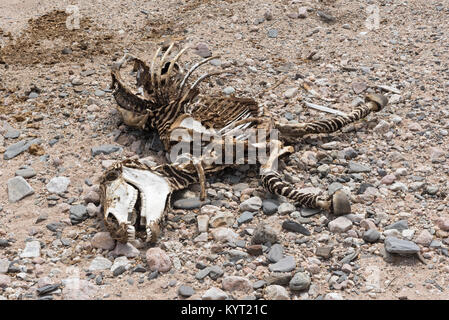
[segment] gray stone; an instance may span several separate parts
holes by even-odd
[[[114,145],[104,144],[106,145],[102,145],[94,147],[91,148],[91,153],[93,157],[94,157],[100,154],[105,154],[107,155],[122,150],[122,147]]]
[[[279,206],[279,202],[275,200],[271,199],[267,199],[262,201],[262,209],[265,214],[270,215],[271,215],[277,212]]]
[[[69,215],[71,222],[73,225],[78,224],[85,220],[89,217],[86,206],[78,204],[70,207],[70,215]]]
[[[302,234],[308,236],[310,236],[310,232],[305,227],[295,221],[287,220],[283,222],[282,227],[284,229],[288,231],[289,231]]]
[[[408,224],[407,220],[400,220],[390,225],[385,227],[384,229],[387,230],[395,229],[401,231],[408,229]]]
[[[25,248],[21,254],[20,257],[23,258],[32,258],[39,257],[40,255],[40,242],[38,241],[29,241],[28,243],[27,241]]]
[[[212,267],[208,267],[209,271],[208,275],[212,280],[216,280],[222,276],[224,275],[224,271],[218,266],[210,266]]]
[[[185,297],[189,297],[195,294],[195,290],[191,287],[186,285],[181,285],[178,289],[178,294],[181,296]]]
[[[284,257],[284,250],[281,244],[274,244],[270,249],[270,250],[268,253],[267,258],[270,262],[275,263],[276,263]]]
[[[66,192],[68,187],[70,183],[70,179],[66,177],[61,176],[52,178],[46,186],[47,190],[51,193],[55,193],[58,194]]]
[[[331,196],[337,191],[343,188],[344,187],[341,183],[337,182],[334,182],[330,184],[328,188],[328,192],[329,196]]]
[[[24,178],[31,178],[35,176],[36,176],[36,172],[33,168],[29,167],[21,169],[18,169],[15,173],[16,176],[20,176]]]
[[[196,47],[196,49],[195,53],[200,56],[204,58],[207,58],[212,56],[212,54],[210,50],[207,45],[208,44],[203,43],[199,43]]]
[[[41,143],[41,139],[37,138],[38,139],[26,140],[22,140],[7,147],[4,154],[4,160],[8,160],[13,158],[26,151],[27,151],[32,144],[39,144]]]
[[[317,208],[301,208],[301,209],[300,213],[302,217],[309,217],[317,214],[321,212],[321,209]]]
[[[235,89],[233,87],[229,86],[223,89],[223,93],[226,95],[230,95],[234,93],[235,93]]]
[[[295,260],[293,256],[287,256],[284,258],[280,259],[277,263],[271,264],[269,266],[269,270],[273,272],[289,272],[295,269],[296,268],[296,264]]]
[[[17,177],[11,178],[9,179],[7,183],[8,193],[9,202],[15,203],[28,196],[34,194],[34,190],[33,189],[24,178],[20,176],[15,176]]]
[[[103,97],[105,94],[106,93],[102,90],[98,89],[96,89],[94,93],[95,96],[99,97]]]
[[[112,262],[109,260],[101,256],[97,256],[91,263],[88,269],[90,271],[96,271],[107,270],[111,268],[112,266]]]
[[[179,209],[190,210],[199,208],[205,203],[198,198],[196,197],[194,198],[180,199],[175,201],[173,205],[175,207],[173,208]]]
[[[4,138],[9,139],[15,139],[19,137],[21,133],[20,130],[18,130],[14,128],[6,122],[4,122],[3,126],[3,130],[7,131],[3,134]]]
[[[237,220],[238,225],[240,225],[244,223],[252,221],[254,216],[254,213],[247,211],[246,211],[242,213]]]
[[[292,204],[287,202],[288,203],[283,203],[279,206],[278,211],[279,214],[282,215],[286,215],[291,213],[295,211],[296,211],[296,207]]]
[[[278,34],[278,31],[275,29],[272,29],[268,30],[268,37],[271,38],[277,38]]]
[[[366,231],[365,232],[363,235],[363,240],[369,243],[374,243],[378,241],[380,237],[380,232],[374,229],[370,229]]]
[[[350,161],[349,162],[349,173],[358,173],[371,172],[372,169],[368,166],[356,162]]]
[[[116,258],[110,269],[114,276],[117,276],[125,272],[128,267],[129,269],[130,264],[129,260],[124,256],[122,256],[117,258]]]
[[[248,211],[252,212],[257,211],[262,207],[262,200],[258,197],[252,197],[245,201],[240,204],[240,211],[245,212],[243,211]]]
[[[297,291],[306,290],[309,286],[311,282],[310,276],[306,273],[302,272],[297,272],[290,281],[289,286],[290,290]]]
[[[260,224],[256,229],[252,237],[251,242],[253,244],[262,244],[269,243],[273,244],[277,242],[278,241],[277,234],[275,230],[269,226],[264,224]]]
[[[421,251],[418,245],[411,241],[399,239],[394,237],[386,237],[384,244],[385,244],[385,250],[390,253],[394,253],[407,255],[414,254],[415,254]]]

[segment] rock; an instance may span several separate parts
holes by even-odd
[[[304,218],[310,217],[317,214],[321,212],[321,209],[317,208],[301,208],[301,209],[300,213],[302,217],[306,217]]]
[[[299,7],[298,10],[298,18],[299,18],[303,19],[307,17],[307,7]]]
[[[258,244],[254,245],[250,245],[246,247],[247,251],[250,255],[257,256],[261,255],[263,254],[263,250],[262,245]]]
[[[146,253],[146,257],[147,263],[151,271],[166,272],[167,272],[171,269],[172,265],[171,261],[168,255],[161,249],[156,247],[154,248],[150,248]]]
[[[93,259],[88,269],[88,271],[92,272],[95,271],[109,270],[111,268],[112,264],[113,263],[109,260],[101,256],[97,256],[97,257]]]
[[[370,229],[366,231],[365,232],[363,235],[363,240],[369,243],[374,243],[378,241],[380,237],[380,232],[374,229]]]
[[[275,29],[269,29],[268,32],[268,37],[271,38],[277,38],[278,34],[278,31]]]
[[[135,258],[139,256],[140,252],[137,248],[136,248],[130,243],[125,243],[117,242],[117,243],[112,253],[113,256],[124,256],[128,258]]]
[[[295,269],[296,267],[296,262],[293,256],[286,256],[278,261],[278,262],[269,265],[269,270],[273,272],[289,272]]]
[[[286,215],[291,213],[295,211],[296,211],[296,207],[290,203],[282,203],[278,208],[278,213],[281,215]]]
[[[290,300],[289,294],[285,288],[279,285],[270,285],[265,288],[265,298],[268,300]]]
[[[255,230],[253,235],[251,239],[251,243],[254,244],[264,244],[269,243],[273,244],[279,241],[278,240],[277,234],[275,230],[269,226],[265,224],[259,224]]]
[[[385,175],[380,181],[381,184],[390,185],[396,180],[396,176],[393,174],[387,174],[389,175]]]
[[[88,218],[89,216],[87,212],[87,208],[83,205],[79,205],[74,205],[70,207],[70,212],[69,216],[72,224],[75,225],[80,223]]]
[[[51,193],[61,194],[62,193],[66,192],[68,187],[70,183],[71,182],[69,178],[60,176],[62,177],[56,177],[51,179],[49,183],[46,186],[47,190]]]
[[[221,289],[214,287],[212,287],[207,290],[206,290],[202,296],[202,300],[224,300],[228,299],[228,295],[223,291]]]
[[[246,252],[242,251],[238,249],[232,249],[227,252],[229,256],[229,260],[232,261],[237,261],[241,259],[245,259],[248,258],[249,254]]]
[[[89,203],[86,208],[87,210],[87,212],[90,217],[101,216],[101,207],[99,206],[97,206],[93,203]]]
[[[352,83],[352,88],[355,94],[359,94],[366,90],[367,88],[367,87],[366,83],[357,81],[356,81]]]
[[[111,267],[111,272],[113,272],[114,276],[117,276],[121,274],[125,271],[130,267],[130,263],[126,256],[122,256],[115,259],[113,264]]]
[[[449,231],[449,217],[439,217],[435,222],[438,227],[439,228],[444,231]]]
[[[30,195],[34,194],[34,190],[33,189],[24,178],[20,176],[16,176],[16,177],[8,179],[7,185],[8,193],[8,198],[9,202],[13,203],[17,202]]]
[[[277,212],[278,211],[279,203],[278,201],[270,199],[265,199],[267,200],[263,200],[262,205],[262,209],[265,214],[270,215],[271,215]]]
[[[32,178],[32,177],[36,176],[36,172],[33,168],[29,167],[21,169],[20,169],[15,172],[15,173],[16,176],[20,176],[26,179],[28,178]]]
[[[292,98],[297,95],[298,91],[298,88],[294,87],[295,88],[290,88],[285,91],[284,96],[284,97],[288,99]]]
[[[91,240],[91,243],[92,247],[107,250],[111,250],[114,248],[115,244],[115,240],[111,237],[109,232],[97,232]]]
[[[247,211],[246,211],[242,213],[237,220],[238,225],[240,225],[244,223],[252,221],[254,216],[254,213]]]
[[[217,280],[219,277],[223,276],[224,272],[220,267],[216,266],[210,266],[212,267],[208,267],[209,272],[208,273],[209,277],[213,280]]]
[[[117,152],[118,151],[122,151],[122,147],[114,145],[105,144],[105,145],[96,146],[91,148],[91,153],[93,158],[94,157],[100,154],[104,154],[106,155]]]
[[[195,54],[196,54],[204,58],[207,58],[212,56],[212,54],[210,50],[206,44],[204,43],[200,43],[196,46],[195,50],[196,48]]]
[[[96,191],[92,189],[91,189],[84,195],[83,199],[86,204],[92,203],[98,205],[100,204],[100,194]]]
[[[270,262],[275,263],[276,263],[284,257],[284,250],[281,244],[274,244],[270,249],[270,250],[268,253],[267,258]]]
[[[305,227],[294,221],[288,220],[287,220],[283,222],[282,227],[283,229],[297,233],[304,234],[302,235],[310,236],[310,233]]]
[[[230,212],[220,212],[214,216],[210,219],[209,224],[212,228],[231,226],[234,224],[234,217],[232,213]]]
[[[195,294],[195,290],[191,287],[186,285],[181,285],[178,289],[178,294],[181,296],[185,297],[189,297]]]
[[[429,246],[431,243],[433,239],[433,238],[429,231],[427,230],[423,230],[418,236],[416,239],[416,243],[417,243],[424,246]]]
[[[40,242],[38,241],[30,241],[26,243],[24,251],[21,253],[20,257],[23,258],[32,258],[39,257],[40,255]]]
[[[195,197],[193,198],[182,199],[176,200],[173,204],[174,208],[179,209],[190,210],[200,208],[203,204],[203,203],[199,198]]]
[[[406,255],[415,254],[421,251],[420,250],[420,249],[414,242],[406,240],[399,239],[394,237],[388,236],[385,240],[384,245],[385,243],[385,250],[390,253],[394,253]]]
[[[333,249],[333,247],[331,246],[319,246],[318,248],[317,246],[315,253],[316,255],[324,258],[327,259],[331,257],[331,253]]]
[[[400,220],[390,225],[385,227],[384,229],[387,230],[395,229],[401,231],[408,229],[408,224],[407,220]]]
[[[371,172],[372,169],[369,167],[365,165],[361,164],[351,161],[349,161],[349,173],[358,173]]]
[[[297,272],[290,281],[289,284],[289,288],[294,291],[299,291],[308,289],[309,286],[311,282],[310,276],[306,273],[302,272]]]
[[[414,235],[415,231],[410,229],[406,229],[402,231],[402,234],[401,232],[403,238],[407,240],[412,240]]]
[[[226,95],[231,95],[235,93],[235,89],[233,87],[229,86],[223,89],[223,93]]]
[[[240,204],[240,211],[244,212],[245,211],[254,212],[259,210],[262,206],[262,200],[258,197],[252,197],[245,201]]]
[[[342,233],[348,231],[352,226],[352,222],[348,219],[345,217],[341,216],[328,223],[329,230],[334,233]]]
[[[41,139],[34,139],[30,140],[22,140],[7,147],[4,153],[4,160],[9,160],[28,150],[31,145],[35,144],[39,144],[41,143]]]
[[[231,229],[223,227],[218,227],[220,228],[217,228],[212,231],[212,235],[215,240],[219,242],[233,242],[237,239],[238,235]]]
[[[252,283],[247,279],[243,277],[237,276],[228,276],[223,278],[222,283],[222,288],[226,291],[232,292],[235,291],[240,291],[247,292],[252,291]]]

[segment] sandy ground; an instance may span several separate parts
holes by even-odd
[[[42,154],[25,153],[9,160],[0,159],[0,239],[10,239],[8,247],[0,247],[0,259],[17,262],[26,271],[6,273],[0,295],[9,299],[36,299],[35,290],[47,283],[59,283],[75,273],[86,282],[84,299],[180,299],[177,289],[182,283],[193,287],[196,293],[188,299],[200,298],[208,288],[222,286],[221,279],[195,280],[197,261],[222,267],[225,275],[246,276],[252,283],[270,276],[264,256],[252,257],[237,267],[226,263],[227,245],[214,257],[217,244],[211,237],[206,243],[195,243],[192,239],[198,235],[196,223],[177,218],[200,210],[170,212],[167,225],[155,246],[164,248],[174,263],[172,270],[152,280],[147,279],[149,272],[141,274],[129,270],[116,278],[106,269],[101,285],[96,284],[99,272],[86,272],[94,256],[101,255],[114,261],[109,251],[92,248],[90,239],[103,228],[98,218],[90,218],[78,225],[71,225],[68,210],[71,205],[82,203],[91,189],[84,180],[95,183],[105,166],[104,160],[119,160],[131,156],[160,158],[162,152],[146,142],[153,137],[125,127],[115,109],[115,102],[108,90],[110,65],[126,51],[148,59],[159,45],[169,40],[176,41],[180,47],[205,43],[213,53],[221,55],[222,66],[231,65],[240,71],[238,77],[223,77],[202,89],[218,92],[231,85],[236,95],[251,97],[264,88],[263,83],[274,83],[286,74],[288,81],[258,102],[268,107],[276,118],[308,121],[329,116],[305,107],[301,100],[308,98],[315,102],[348,112],[354,99],[383,86],[395,87],[399,93],[383,91],[392,101],[386,109],[340,133],[313,137],[300,142],[286,168],[298,188],[311,187],[327,190],[334,178],[321,178],[317,169],[322,163],[305,164],[300,161],[305,151],[330,155],[352,148],[358,152],[353,161],[369,165],[373,170],[350,178],[346,185],[354,195],[364,182],[373,187],[354,198],[353,212],[363,219],[373,219],[378,231],[398,220],[407,220],[415,243],[424,229],[440,244],[439,248],[419,243],[425,264],[415,257],[385,257],[383,241],[368,245],[361,239],[364,231],[359,220],[352,225],[352,233],[334,234],[318,214],[305,224],[313,232],[306,245],[295,241],[304,236],[284,231],[280,226],[285,216],[266,216],[260,211],[251,222],[235,229],[238,235],[262,222],[278,230],[285,253],[296,257],[297,269],[311,273],[311,287],[307,290],[295,293],[285,286],[291,299],[315,299],[334,291],[346,299],[449,299],[448,233],[438,226],[437,218],[449,218],[448,185],[448,129],[449,52],[448,48],[449,6],[443,1],[329,1],[224,1],[212,0],[190,1],[58,1],[5,1],[0,2],[0,119],[20,131],[20,137],[9,139],[0,134],[0,152],[20,140],[37,137],[42,140]],[[37,174],[27,180],[36,193],[15,203],[8,202],[7,181],[24,165],[33,167]],[[359,251],[343,288],[336,289],[329,278],[343,267],[337,263],[352,250]],[[70,177],[70,185],[63,197],[51,198],[45,186],[55,176]],[[319,258],[318,271],[308,269],[323,234],[334,248],[332,258]],[[41,259],[18,258],[29,239],[41,241]],[[77,5],[80,13],[80,30],[66,30],[67,5]],[[123,152],[94,157],[90,153],[90,147],[110,143],[123,146]],[[239,203],[246,199],[235,194],[221,200],[221,209],[239,217]],[[211,182],[215,191],[233,191],[232,172],[225,172]],[[254,176],[255,168],[237,175],[240,182],[258,188],[254,194],[266,197]],[[379,7],[379,28],[370,31],[366,25],[368,4]],[[347,175],[346,162],[335,158],[329,165],[333,177]],[[226,292],[234,298],[265,298],[263,288],[248,292]],[[382,184],[379,169],[394,175],[401,191]],[[130,265],[145,264],[145,252],[150,246],[143,245],[137,258],[129,258]],[[330,103],[313,96],[301,86],[305,80],[323,97],[335,101]],[[60,234],[50,231],[45,225],[61,221],[64,227]],[[286,100],[283,92],[294,87],[299,89],[297,96]],[[334,17],[334,21],[326,21],[317,15],[319,9]],[[69,290],[53,294],[54,299],[71,298]],[[306,18],[295,17],[301,7],[308,7]],[[199,60],[191,49],[183,60]],[[333,141],[338,142],[330,150],[320,145]],[[360,83],[367,88],[359,93],[355,92]],[[45,221],[36,224],[36,218],[45,215]],[[69,245],[62,245],[59,239],[69,239]],[[58,142],[50,147],[49,142],[58,136]],[[414,190],[414,182],[425,182]],[[30,98],[31,91],[38,93],[37,98]],[[241,235],[248,243],[251,236]],[[61,52],[69,47],[69,55]]]

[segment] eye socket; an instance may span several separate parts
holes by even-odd
[[[105,177],[106,180],[110,182],[114,181],[115,180],[119,177],[119,174],[115,171],[114,171],[107,173],[107,175]]]

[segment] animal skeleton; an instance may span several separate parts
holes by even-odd
[[[116,163],[105,172],[100,181],[101,197],[105,224],[114,238],[122,242],[135,240],[137,228],[145,228],[147,241],[155,242],[160,232],[160,223],[168,209],[172,192],[187,188],[190,184],[199,183],[201,187],[200,199],[206,198],[206,175],[240,164],[251,163],[251,152],[269,148],[269,157],[256,160],[261,166],[260,173],[263,187],[270,192],[288,198],[304,207],[324,209],[338,215],[350,213],[349,197],[341,190],[328,199],[314,194],[300,192],[284,181],[277,169],[277,158],[295,151],[291,145],[306,135],[335,132],[348,124],[366,117],[369,113],[380,111],[388,102],[384,96],[373,94],[367,95],[365,104],[354,109],[351,113],[334,115],[331,119],[298,124],[283,124],[274,120],[266,110],[260,110],[255,99],[216,95],[205,95],[200,93],[199,84],[206,79],[223,72],[205,73],[189,86],[189,79],[196,70],[209,61],[218,57],[210,57],[195,64],[187,71],[182,68],[178,61],[187,48],[182,49],[173,58],[168,59],[175,45],[171,44],[165,52],[160,47],[149,65],[140,59],[127,54],[113,66],[111,73],[113,94],[126,125],[142,129],[156,129],[168,154],[182,145],[200,149],[199,153],[190,152],[178,154],[172,163],[153,166],[143,161],[129,159]],[[120,70],[127,62],[134,62],[137,85],[143,92],[143,98],[136,95],[122,80]],[[275,129],[280,134],[278,139],[269,138],[265,143],[256,142],[246,133],[250,128],[264,133]],[[244,151],[233,155],[232,164],[222,160],[228,147]],[[214,138],[207,146],[194,138],[201,136],[200,140]]]

